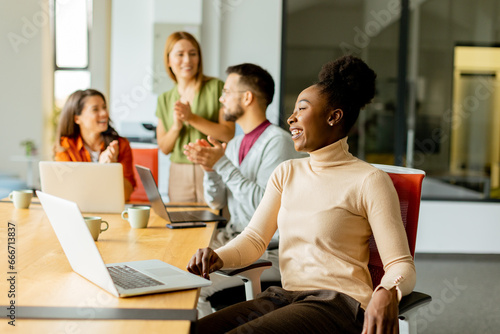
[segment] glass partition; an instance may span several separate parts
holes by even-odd
[[[406,119],[407,137],[402,139],[395,137],[395,119],[397,104],[399,35],[401,2],[397,0],[367,0],[322,2],[321,1],[289,1],[286,22],[285,75],[284,120],[290,115],[297,95],[316,80],[321,64],[347,53],[361,56],[377,73],[377,93],[373,101],[361,114],[349,137],[350,150],[360,158],[372,163],[394,164],[394,143],[403,139],[406,149],[404,165],[425,170],[427,174],[423,189],[423,199],[482,200],[493,200],[500,197],[500,57],[500,2],[493,0],[466,0],[458,2],[445,0],[410,0],[408,43],[406,81]]]
[[[493,0],[451,2],[442,0],[427,0],[420,5],[419,14],[416,18],[419,38],[415,52],[417,56],[415,61],[418,68],[417,77],[420,84],[416,112],[417,127],[414,146],[414,166],[426,170],[431,191],[424,193],[424,198],[481,199],[491,199],[500,198],[498,191],[500,142],[498,133],[500,128],[500,51],[499,44],[500,4]]]

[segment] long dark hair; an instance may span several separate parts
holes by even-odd
[[[62,137],[77,138],[81,133],[79,125],[74,122],[74,119],[76,115],[80,116],[87,99],[92,96],[100,96],[106,104],[106,99],[102,93],[94,89],[87,89],[85,90],[77,90],[69,96],[61,112],[57,132],[56,142],[55,144],[56,150],[61,150],[60,143]],[[108,129],[102,133],[104,141],[105,148],[114,140],[120,138],[117,132],[110,124],[112,120],[108,119]]]

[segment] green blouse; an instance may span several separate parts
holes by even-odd
[[[212,78],[202,84],[200,91],[195,96],[190,108],[193,113],[215,123],[219,123],[219,111],[222,105],[219,101],[224,84],[224,82],[216,78]],[[184,124],[170,156],[170,161],[178,163],[183,163],[192,164],[183,153],[184,149],[183,146],[198,139],[207,139],[205,135],[190,125]],[[176,84],[171,90],[164,93],[159,96],[157,105],[156,116],[162,121],[164,128],[168,131],[173,124],[173,109],[174,105],[180,98]]]

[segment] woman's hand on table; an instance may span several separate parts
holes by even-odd
[[[189,262],[187,266],[187,270],[192,273],[203,277],[209,280],[209,274],[223,267],[223,262],[221,258],[217,254],[215,251],[208,247],[207,248],[199,249],[193,256]]]

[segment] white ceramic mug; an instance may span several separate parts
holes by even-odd
[[[33,190],[13,190],[9,195],[9,199],[12,200],[13,204],[14,204],[15,208],[21,209],[25,209],[29,208],[33,194]]]
[[[149,220],[150,212],[150,207],[146,206],[134,206],[127,209],[122,212],[122,218],[129,221],[131,228],[146,228],[148,224]]]
[[[105,221],[103,221],[101,217],[92,216],[90,217],[84,217],[84,219],[95,242],[98,238],[100,234],[100,233],[105,231],[109,228],[109,224]],[[102,224],[105,224],[105,228],[102,228]]]

